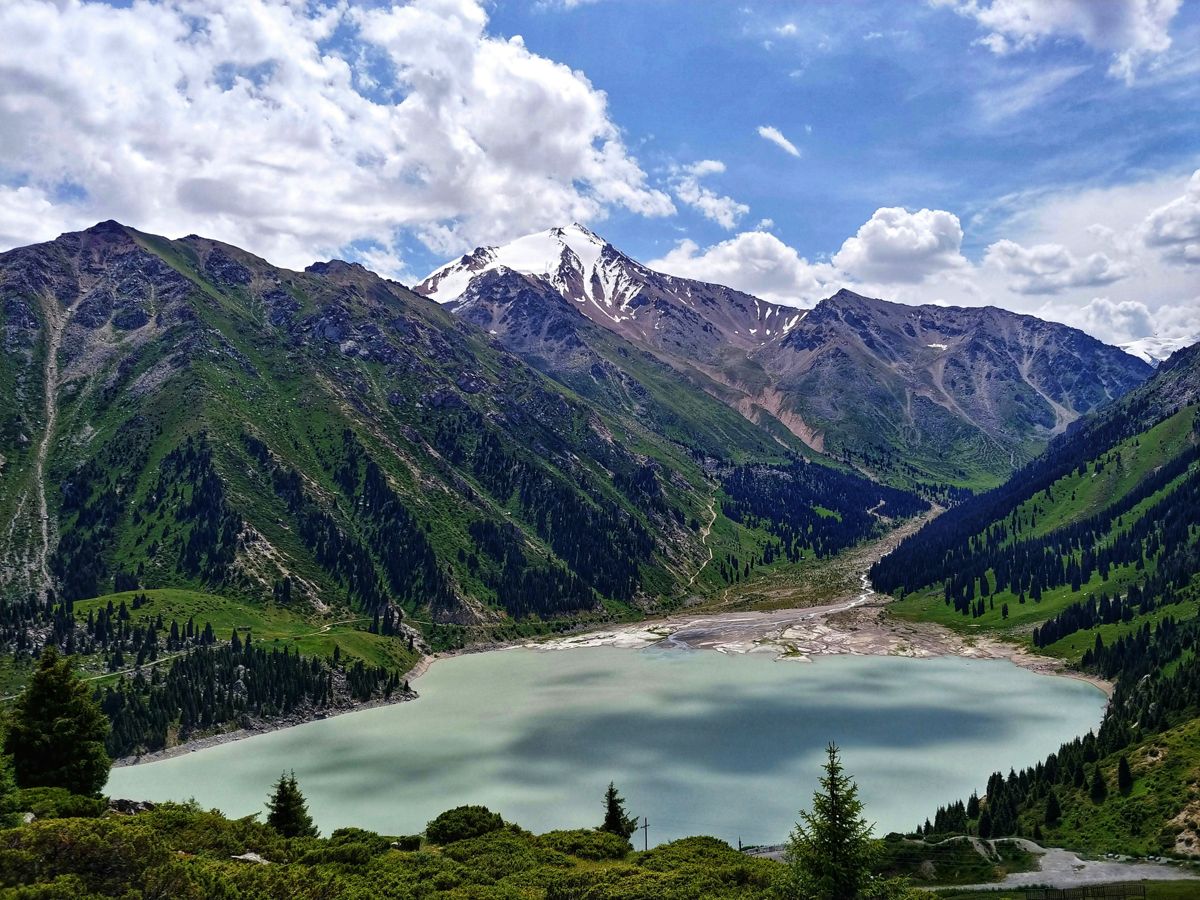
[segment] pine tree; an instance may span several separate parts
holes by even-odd
[[[854,780],[845,773],[835,744],[827,746],[828,761],[824,766],[825,774],[820,781],[821,789],[813,794],[812,810],[802,810],[786,852],[787,867],[780,883],[784,897],[812,900],[853,900],[868,891],[873,881],[872,869],[877,853],[871,838],[872,826],[862,816],[862,806]]]
[[[631,837],[637,827],[637,816],[628,816],[625,810],[624,802],[615,786],[611,781],[605,795],[605,818],[599,830],[618,835],[627,839]]]
[[[1131,792],[1133,785],[1133,779],[1127,756],[1122,755],[1119,760],[1117,774],[1117,778],[1118,790],[1123,796],[1127,796]]]
[[[267,823],[281,835],[288,838],[301,837],[316,837],[319,833],[307,809],[306,802],[299,788],[294,772],[281,774],[268,803],[268,812]]]
[[[1103,803],[1107,797],[1108,791],[1107,786],[1099,765],[1095,766],[1089,790],[1090,796],[1093,802],[1098,805]]]
[[[1046,802],[1045,817],[1045,821],[1046,825],[1051,826],[1056,825],[1061,818],[1061,807],[1055,791],[1051,789],[1048,794]]]
[[[108,778],[111,761],[105,750],[105,741],[109,732],[109,723],[85,684],[73,674],[69,660],[60,657],[54,647],[47,647],[42,653],[38,666],[25,690],[15,702],[4,743],[4,752],[12,758],[13,775],[19,787],[62,787],[78,795],[98,796]]]

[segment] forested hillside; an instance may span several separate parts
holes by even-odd
[[[985,797],[944,807],[925,827],[931,833],[972,831],[984,837],[1021,833],[1088,850],[1200,854],[1200,757],[1197,729],[1200,724],[1200,392],[1200,346],[1172,355],[1150,382],[1052,444],[1050,450],[1001,487],[952,509],[903,543],[871,570],[874,584],[903,598],[891,608],[900,616],[928,619],[1021,642],[1116,684],[1111,704],[1099,732],[1075,741],[1030,770],[992,775]]]

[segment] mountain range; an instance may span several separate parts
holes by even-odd
[[[779,305],[721,286],[652,271],[580,225],[530,235],[500,247],[482,247],[434,271],[413,289],[481,327],[542,370],[586,393],[609,390],[604,381],[621,380],[628,347],[604,341],[597,327],[649,353],[756,424],[791,433],[813,451],[852,465],[873,477],[908,486],[938,484],[977,488],[996,484],[1080,416],[1121,395],[1145,379],[1153,369],[1145,361],[1069,327],[991,307],[969,308],[891,303],[842,290],[807,311]]]
[[[15,595],[51,593],[67,603],[129,589],[193,589],[224,596],[277,598],[300,609],[349,609],[367,615],[476,625],[506,621],[603,618],[721,588],[763,562],[830,554],[886,527],[885,515],[912,515],[925,502],[841,468],[805,462],[793,434],[760,428],[705,391],[690,388],[658,357],[602,329],[587,335],[588,349],[615,359],[607,393],[540,372],[468,319],[355,265],[335,260],[288,272],[234,247],[193,235],[172,241],[107,221],[85,231],[0,254],[4,355],[0,368],[0,511],[8,524],[0,547],[5,591]],[[783,495],[794,501],[792,509],[762,512]],[[589,368],[591,385],[605,378]]]
[[[176,720],[184,736],[288,711],[303,715],[406,690],[398,678],[422,653],[577,628],[720,600],[744,582],[821,572],[825,561],[940,504],[956,506],[938,521],[953,523],[981,502],[969,489],[995,486],[1049,442],[1053,450],[1103,421],[1162,415],[1189,401],[1190,370],[1171,358],[1157,368],[1070,328],[999,310],[900,305],[841,291],[807,311],[771,304],[730,289],[653,272],[580,227],[554,230],[452,262],[413,289],[337,259],[290,272],[229,244],[193,235],[170,241],[111,221],[0,255],[0,514],[1,676],[18,685],[26,675],[30,649],[53,642],[98,674],[171,657],[167,680],[178,687],[205,670],[210,699],[237,689],[237,667],[209,665],[214,652],[308,686],[281,706],[263,699],[223,705],[201,699],[186,717],[152,681],[124,681],[112,698],[112,753],[168,747]],[[306,656],[264,656],[292,646]]]

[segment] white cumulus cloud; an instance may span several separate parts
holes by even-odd
[[[1074,312],[1067,314],[1068,323],[1080,328],[1109,343],[1115,344],[1125,342],[1151,334],[1155,329],[1155,316],[1143,302],[1130,300],[1114,301],[1107,298],[1095,298]]]
[[[233,242],[285,265],[298,266],[354,245],[375,247],[396,268],[397,231],[408,230],[440,252],[450,253],[532,231],[550,221],[599,220],[614,206],[652,217],[673,212],[670,197],[652,187],[609,116],[606,97],[579,72],[531,52],[518,38],[504,40],[488,35],[486,7],[476,0],[419,0],[385,9],[280,0],[143,0],[127,10],[78,1],[10,0],[0,5],[0,30],[6,44],[0,75],[0,234],[8,245],[52,237],[65,227],[82,227],[106,217],[170,236],[195,231]]]
[[[879,208],[853,237],[847,239],[832,260],[837,267],[864,281],[912,283],[919,282],[936,273],[970,265],[960,252],[963,234],[958,216],[943,210],[922,209],[914,213],[898,207]]]
[[[1054,294],[1073,287],[1092,287],[1110,284],[1132,273],[1133,266],[1128,260],[1114,259],[1102,252],[1094,252],[1081,259],[1061,244],[1047,243],[1026,247],[1014,241],[1003,239],[990,245],[986,250],[985,263],[995,267],[1010,278],[1009,287],[1017,292],[1027,294]]]
[[[728,196],[719,195],[701,183],[701,179],[709,175],[725,173],[725,164],[717,160],[703,160],[692,164],[674,168],[672,175],[672,185],[676,198],[726,229],[733,229],[740,218],[749,212],[749,207]]]
[[[1192,174],[1184,194],[1151,212],[1143,224],[1143,239],[1146,245],[1161,250],[1164,260],[1179,265],[1200,265],[1200,169]]]
[[[757,132],[759,136],[779,147],[792,156],[799,158],[802,152],[787,138],[782,133],[779,129],[773,126],[765,125],[757,127]]]
[[[778,238],[764,231],[749,231],[703,249],[691,240],[683,240],[664,256],[648,263],[651,268],[684,277],[726,285],[767,300],[793,306],[807,306],[837,290],[838,273],[827,263],[811,263]]]
[[[1130,82],[1145,59],[1166,51],[1171,46],[1170,25],[1181,5],[1181,0],[989,0],[931,0],[933,5],[951,7],[961,14],[974,19],[988,33],[979,41],[995,53],[1002,54],[1027,49],[1046,39],[1069,37],[1113,54],[1109,73]]]

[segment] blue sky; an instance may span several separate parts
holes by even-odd
[[[1112,52],[1063,35],[1024,52],[998,56],[976,42],[985,34],[972,19],[925,3],[690,2],[686,0],[602,0],[570,7],[500,0],[491,18],[496,33],[522,36],[530,49],[581,70],[608,95],[611,112],[649,172],[682,161],[711,158],[724,160],[728,170],[713,186],[751,206],[746,225],[764,217],[774,219],[777,233],[810,257],[830,253],[880,206],[948,208],[964,219],[980,215],[982,227],[968,233],[963,244],[969,256],[997,237],[1006,212],[1003,198],[1072,186],[1121,183],[1166,171],[1192,172],[1200,156],[1200,5],[1184,5],[1169,27],[1179,70],[1175,77],[1144,74],[1131,84],[1107,74]],[[604,229],[611,239],[643,257],[658,255],[674,236],[650,219],[617,215]],[[685,209],[671,225],[702,242],[721,238],[722,229]],[[797,160],[756,136],[761,124],[773,124],[803,152]]]
[[[907,302],[994,304],[1075,324],[1109,341],[1200,334],[1200,157],[1200,6],[1190,0],[918,0],[869,3],[695,0],[414,0],[398,3],[307,0],[10,0],[0,8],[0,32],[10,36],[0,71],[0,250],[111,218],[170,237],[195,232],[227,240],[292,268],[335,255],[353,258],[408,282],[472,247],[579,219],[633,256],[668,271],[725,283],[782,302],[806,307],[843,286]]]

